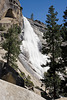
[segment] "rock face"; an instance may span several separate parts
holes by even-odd
[[[37,20],[34,21],[34,20],[28,18],[28,19],[34,29],[36,27],[38,30],[39,28],[39,31],[43,32],[44,34],[46,26],[44,23],[43,23]]]
[[[0,100],[46,100],[44,99],[38,95],[30,91],[25,89],[12,84],[4,81],[0,80]]]
[[[19,0],[0,0],[0,25],[7,26],[8,28],[9,24],[17,24],[22,25],[22,8],[19,2]]]
[[[19,86],[24,87],[24,80],[23,79],[16,70],[14,70],[11,66],[7,67],[6,68],[6,63],[5,63],[0,72],[2,73],[0,77],[2,77],[0,78],[6,81],[14,84],[15,84]]]
[[[67,100],[67,98],[64,97],[63,99],[63,97],[59,99],[55,99],[58,100]]]

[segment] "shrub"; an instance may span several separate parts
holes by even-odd
[[[25,81],[25,85],[28,87],[30,87],[34,86],[33,82],[31,81],[31,77],[28,75]]]
[[[4,31],[6,29],[4,27],[0,26],[0,31]]]
[[[24,82],[25,86],[30,87],[34,86],[33,81],[32,83],[31,78],[28,74],[27,78],[24,72],[21,72],[20,75],[24,80]]]

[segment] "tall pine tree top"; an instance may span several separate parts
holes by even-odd
[[[64,23],[63,22],[62,33],[64,34],[62,35],[63,36],[64,41],[67,41],[67,7],[66,7],[66,10],[64,12],[63,18],[65,18],[63,19]],[[64,36],[63,35],[64,35]]]
[[[52,27],[52,28],[56,25],[56,21],[58,21],[58,18],[57,20],[56,15],[59,13],[55,12],[54,14],[55,7],[54,9],[52,5],[49,9],[48,13],[49,13],[47,16],[46,24],[47,22],[48,24],[47,23],[48,28]]]
[[[57,24],[58,19],[56,17],[58,13],[53,11],[55,10],[55,7],[54,9],[52,5],[49,9],[46,22],[47,26],[46,38],[48,45],[50,54],[51,53],[55,52],[54,53],[55,58],[56,57],[59,57],[60,55],[60,46],[61,42],[60,31],[60,25]],[[58,48],[58,49],[57,50],[57,48]],[[54,49],[54,50],[53,51],[53,49]]]
[[[64,17],[64,26],[67,27],[67,6],[66,9],[64,12],[63,19]]]

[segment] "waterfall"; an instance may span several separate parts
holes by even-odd
[[[21,52],[25,52],[23,51],[27,52],[27,56],[28,58],[30,63],[32,64],[32,68],[41,76],[43,76],[43,73],[48,70],[49,67],[42,68],[41,65],[44,64],[45,66],[48,60],[46,59],[49,58],[45,55],[41,54],[40,50],[39,52],[38,44],[40,41],[40,40],[34,31],[29,22],[27,19],[28,18],[23,17],[24,21],[24,31],[23,29],[24,33],[24,37],[23,35],[24,40],[22,42],[21,48]]]

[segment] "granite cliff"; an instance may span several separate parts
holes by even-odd
[[[0,26],[3,26],[7,28],[13,24],[17,24],[21,26],[22,26],[22,8],[20,4],[19,0],[0,0]]]
[[[35,93],[23,88],[17,86],[7,82],[0,80],[0,100],[45,100],[45,99],[36,94]]]

